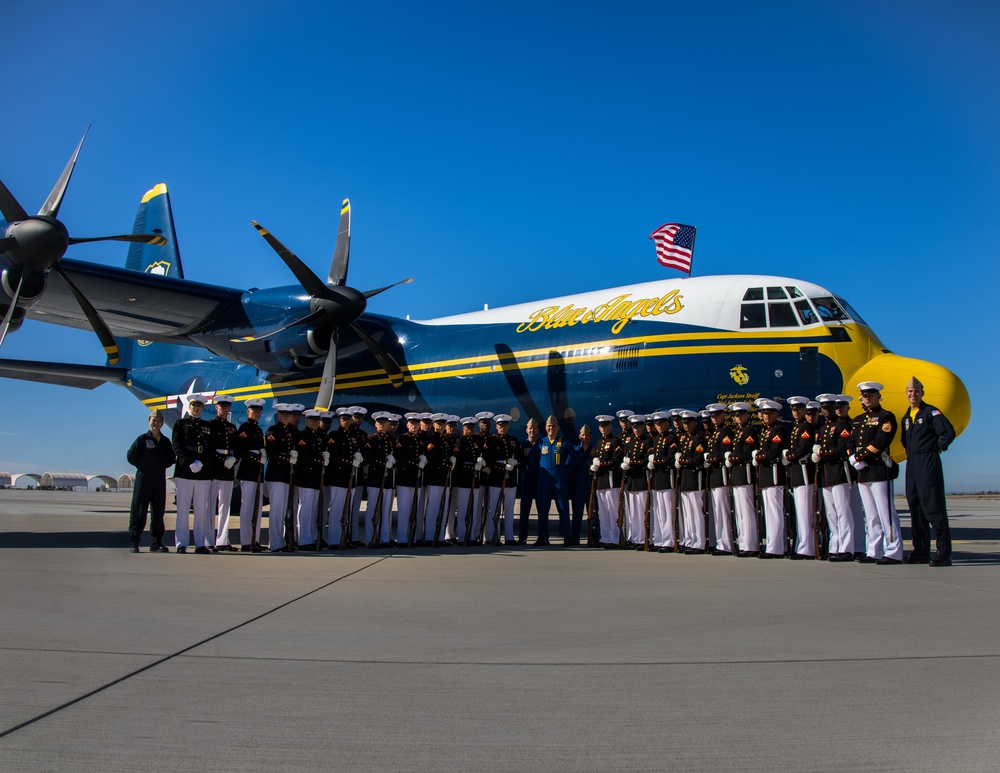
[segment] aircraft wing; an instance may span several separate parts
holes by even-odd
[[[91,390],[105,383],[114,383],[125,386],[128,370],[123,368],[60,363],[38,362],[22,360],[0,359],[0,377],[73,387]]]
[[[189,335],[213,323],[231,316],[237,321],[246,317],[241,308],[241,290],[87,262],[63,259],[61,267],[97,310],[114,335],[119,337],[178,343],[186,342]],[[58,274],[50,272],[45,293],[27,311],[27,318],[81,329],[90,330],[91,326],[66,284]]]

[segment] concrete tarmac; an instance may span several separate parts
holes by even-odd
[[[0,504],[0,771],[330,771],[723,771],[983,771],[1000,769],[1000,499],[949,498],[957,554],[953,568],[777,561],[571,548],[389,550],[260,555],[131,554],[125,549],[129,495],[3,490]]]

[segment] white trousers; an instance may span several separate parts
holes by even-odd
[[[268,482],[267,487],[269,502],[269,547],[271,551],[276,551],[286,546],[284,531],[285,517],[288,505],[289,484],[280,482]]]
[[[424,489],[406,486],[396,486],[397,519],[396,542],[401,545],[406,545],[408,541],[411,516],[417,520],[414,539],[418,540],[422,537],[419,528],[420,510],[424,495]],[[414,509],[414,499],[416,495],[416,506]]]
[[[317,523],[318,507],[320,500],[320,489],[300,487],[296,489],[297,499],[296,522],[299,545],[308,545],[317,543]]]
[[[424,490],[424,542],[433,542],[437,539],[441,539],[444,532],[444,513],[448,513],[448,493],[443,486],[426,486]],[[442,511],[441,522],[441,534],[434,533],[437,528],[437,513]],[[444,511],[440,510],[443,503]],[[417,537],[421,536],[418,531]]]
[[[733,552],[733,538],[731,526],[731,516],[730,491],[728,486],[722,486],[711,489],[711,506],[715,531],[715,548],[720,551],[729,553]]]
[[[182,478],[175,478],[176,501],[177,513],[175,529],[175,547],[185,547],[189,546],[189,516],[193,509],[194,533],[194,547],[211,547],[214,543],[212,516],[210,502],[211,480],[193,480]]]
[[[765,548],[767,553],[774,555],[785,555],[785,533],[784,487],[774,486],[761,489],[764,505],[766,536]]]
[[[210,508],[216,516],[216,546],[230,546],[229,525],[231,510],[232,493],[235,481],[212,479],[210,487]]]
[[[516,486],[508,485],[504,490],[503,500],[500,506],[500,523],[502,523],[504,536],[507,542],[514,542],[514,534]],[[487,508],[489,515],[489,519],[487,523],[487,540],[493,540],[494,531],[492,519],[497,507],[501,490],[501,486],[491,486],[488,490],[488,501]]]
[[[877,559],[884,557],[899,560],[903,559],[903,551],[899,520],[892,499],[892,486],[890,480],[859,484],[860,493],[863,503],[868,531],[867,548],[867,555]]]
[[[391,538],[392,512],[394,489],[387,487],[383,489],[382,504],[382,514],[379,543],[385,545],[389,543]],[[365,522],[365,541],[370,544],[375,534],[375,510],[379,493],[379,486],[369,486],[367,490],[367,504]]]
[[[853,514],[851,508],[851,487],[848,482],[830,487],[823,487],[823,494],[827,520],[829,528],[829,539],[828,554],[834,554],[853,553],[855,543]]]
[[[854,539],[853,552],[861,554],[866,552],[867,548],[867,527],[865,515],[859,484],[855,482],[850,484],[850,510],[853,523],[853,531]]]
[[[256,515],[258,528],[258,542],[262,516],[263,502],[263,491],[258,498],[257,491],[257,481],[246,481],[240,480],[241,497],[240,520],[240,545],[249,546],[253,541],[253,529],[254,503],[257,499],[257,511]]]
[[[342,535],[343,513],[347,495],[347,487],[326,486],[323,494],[328,498],[328,521],[325,539],[329,545],[339,545]]]
[[[599,505],[600,530],[602,541],[606,544],[619,545],[621,535],[617,523],[620,491],[616,487],[607,489],[597,489],[596,494]]]
[[[795,553],[806,556],[815,556],[815,533],[813,520],[814,494],[814,484],[807,484],[802,486],[794,487],[792,492],[795,505],[796,525],[796,534]]]
[[[703,490],[681,492],[681,507],[684,517],[684,529],[683,544],[688,548],[704,550],[706,544],[705,525],[703,508],[704,504]]]
[[[652,540],[655,547],[674,547],[676,539],[674,528],[675,493],[673,488],[661,490],[653,490],[651,505],[653,516],[652,522],[653,528]]]
[[[459,487],[455,488],[456,538],[460,544],[465,544],[467,533],[467,517],[469,513],[470,494],[472,494],[472,488]],[[482,488],[476,488],[475,493],[472,497],[472,506],[471,519],[469,527],[469,541],[474,542],[478,535],[481,522]]]
[[[648,493],[645,489],[638,491],[627,491],[626,496],[628,508],[628,532],[630,544],[644,544],[646,539],[646,510],[648,498]]]
[[[746,552],[754,552],[759,550],[759,537],[753,487],[749,485],[733,486],[733,495],[737,517],[738,543],[739,550]]]

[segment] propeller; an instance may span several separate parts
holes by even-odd
[[[236,342],[265,339],[294,326],[320,321],[333,326],[316,402],[317,409],[328,410],[333,400],[336,372],[338,338],[340,327],[348,326],[366,346],[389,377],[391,384],[397,388],[403,384],[403,373],[393,357],[356,321],[366,309],[368,299],[395,286],[412,282],[413,277],[376,289],[362,292],[346,285],[350,247],[350,202],[345,198],[342,206],[337,238],[328,279],[325,283],[277,238],[255,220],[250,222],[287,265],[311,298],[309,313],[287,324],[263,334],[232,340]]]
[[[166,245],[166,238],[155,234],[130,234],[96,237],[73,237],[57,218],[79,154],[90,127],[88,127],[37,216],[29,216],[8,188],[0,180],[0,211],[8,224],[0,242],[0,250],[5,254],[10,267],[10,276],[19,275],[9,306],[0,327],[0,346],[7,335],[25,284],[33,278],[41,277],[43,286],[49,271],[54,271],[68,287],[101,342],[111,365],[119,361],[119,351],[113,335],[96,310],[62,268],[60,261],[70,245],[89,242],[114,241],[159,245]]]

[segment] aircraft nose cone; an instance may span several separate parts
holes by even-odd
[[[54,218],[37,217],[12,224],[7,230],[6,235],[15,239],[17,246],[13,251],[18,261],[28,272],[46,271],[62,257],[69,245],[69,235],[64,225]]]
[[[915,376],[924,386],[924,401],[939,408],[952,423],[957,434],[961,434],[971,421],[971,401],[964,383],[951,371],[941,366],[927,361],[886,353],[871,360],[859,369],[845,384],[845,393],[858,398],[857,384],[863,381],[875,381],[883,384],[882,404],[900,420],[910,408],[905,392],[906,383]],[[898,434],[892,448],[893,458],[900,462],[905,457]]]

